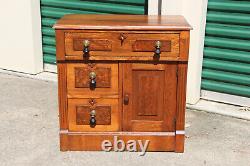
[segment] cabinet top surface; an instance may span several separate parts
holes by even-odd
[[[66,15],[57,21],[57,22],[54,26],[55,29],[73,29],[77,30],[81,29],[92,30],[191,30],[192,28],[188,23],[183,16],[175,15],[150,16],[146,15],[96,15],[74,14],[69,14],[71,15]]]

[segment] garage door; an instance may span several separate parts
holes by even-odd
[[[203,67],[202,74],[202,89],[208,91],[216,92],[239,96],[250,98],[250,1],[246,1],[238,0],[237,1],[225,0],[217,1],[219,0],[208,0],[208,8],[206,30],[204,53]]]
[[[147,0],[88,0],[90,1],[84,0],[41,0],[41,4],[42,26],[43,50],[43,55],[44,63],[55,64],[56,62],[56,58],[55,53],[56,55],[55,44],[55,34],[52,28],[53,24],[61,17],[66,14],[78,13],[91,14],[147,14]]]

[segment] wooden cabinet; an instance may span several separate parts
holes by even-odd
[[[142,16],[120,15],[66,15],[58,21],[54,27],[56,30],[56,43],[57,53],[59,105],[60,125],[60,147],[62,151],[71,150],[102,150],[101,145],[104,140],[108,140],[113,141],[114,137],[117,136],[124,141],[133,140],[150,141],[147,151],[168,151],[183,152],[184,148],[184,139],[186,80],[188,58],[189,38],[189,31],[191,28],[182,16]]]

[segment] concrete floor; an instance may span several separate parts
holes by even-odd
[[[0,129],[0,165],[32,165],[30,166],[49,165],[73,165],[73,166],[86,164],[91,165],[156,165],[190,165],[195,166],[208,165],[215,166],[217,165],[250,166],[250,121],[246,121],[228,117],[191,110],[187,110],[186,123],[186,131],[187,135],[184,154],[151,152],[142,157],[138,153],[124,152],[60,152],[58,142],[58,120],[57,97],[57,85],[53,82],[48,82],[26,78],[19,77],[0,73]]]

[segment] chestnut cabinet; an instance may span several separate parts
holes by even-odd
[[[186,81],[189,41],[189,31],[191,28],[182,16],[142,16],[120,15],[66,15],[55,24],[56,34],[57,61],[58,73],[58,84],[60,131],[60,148],[62,151],[73,150],[102,150],[101,145],[104,140],[108,140],[112,141],[116,136],[125,141],[133,139],[134,140],[150,141],[147,151],[168,151],[183,152],[184,148],[184,137]]]

